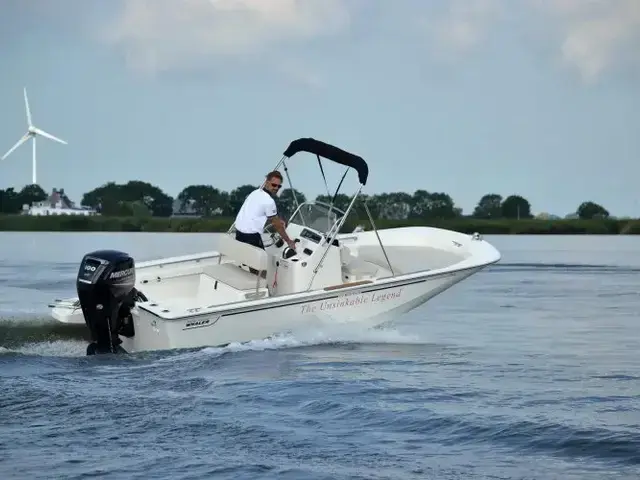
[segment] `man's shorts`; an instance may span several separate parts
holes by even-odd
[[[264,249],[264,246],[262,240],[262,236],[258,233],[253,233],[249,234],[241,232],[236,230],[236,240],[252,245],[259,248]]]

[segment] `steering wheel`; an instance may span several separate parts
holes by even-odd
[[[275,244],[282,241],[280,234],[276,231],[274,226],[270,223],[264,228],[263,233],[268,235],[270,239],[265,242],[264,235],[263,238],[263,243],[265,248],[270,247]]]

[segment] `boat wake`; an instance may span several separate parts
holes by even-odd
[[[52,319],[35,317],[22,318],[18,317],[0,318],[0,353],[14,352],[18,351],[29,354],[40,354],[58,356],[75,355],[75,351],[84,353],[89,337],[86,327],[82,325],[63,324]]]
[[[222,346],[139,354],[132,356],[156,357],[159,361],[194,355],[217,356],[233,353],[336,345],[346,346],[364,344],[374,345],[379,344],[422,345],[427,343],[418,336],[401,332],[392,327],[371,329],[343,324],[321,329],[312,329],[298,332],[294,335],[289,333],[278,334],[264,339],[257,339],[242,343],[236,342]],[[83,325],[63,324],[52,319],[40,318],[0,318],[0,355],[16,354],[30,356],[59,357],[84,357],[86,353],[86,345],[90,341],[88,329]]]
[[[236,342],[220,347],[206,347],[200,350],[203,353],[220,355],[230,353],[249,351],[258,351],[334,345],[343,345],[343,346],[364,344],[373,345],[379,344],[424,345],[426,342],[418,336],[409,334],[404,334],[393,328],[364,329],[359,327],[353,327],[341,325],[332,328],[314,329],[296,332],[296,334],[282,334],[259,340],[254,340],[243,343]]]

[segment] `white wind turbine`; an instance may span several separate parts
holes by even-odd
[[[32,119],[27,96],[26,88],[24,88],[24,96],[28,125],[28,129],[26,134],[3,156],[0,160],[4,160],[13,152],[30,138],[32,139],[32,184],[37,184],[36,171],[37,166],[36,163],[36,136],[39,135],[62,144],[67,144],[67,142],[56,137],[36,127],[32,123]]]

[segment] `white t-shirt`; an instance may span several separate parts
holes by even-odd
[[[276,204],[273,198],[261,188],[259,188],[248,195],[237,215],[235,222],[235,229],[243,233],[262,233],[266,224],[267,218],[277,214]]]

